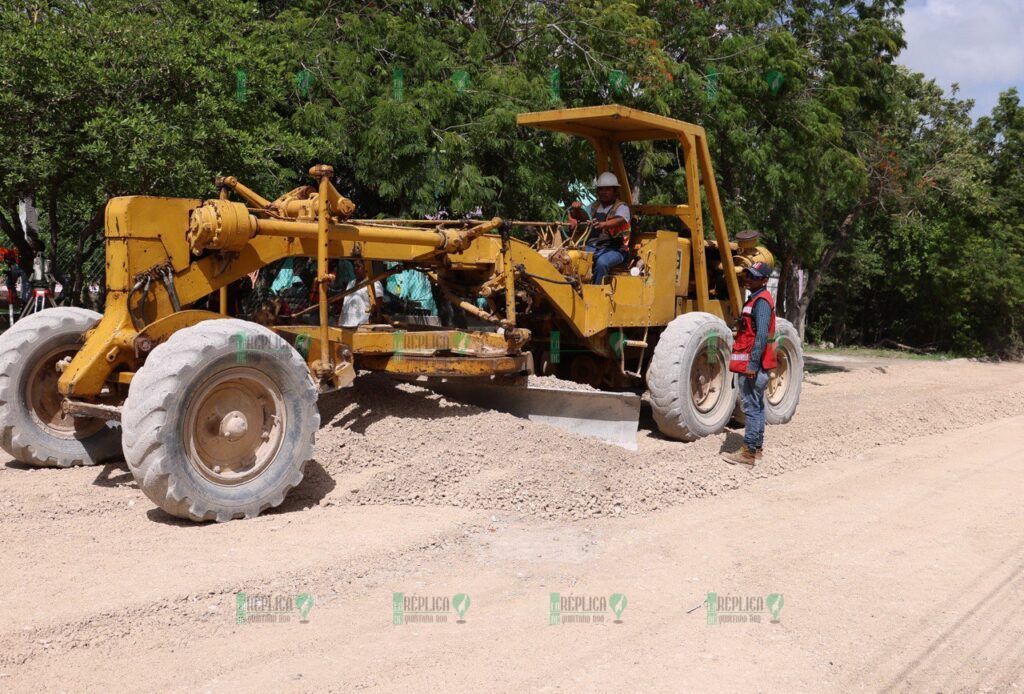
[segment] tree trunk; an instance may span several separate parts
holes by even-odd
[[[27,238],[18,213],[17,202],[9,207],[9,217],[0,211],[0,227],[12,245],[17,249],[19,256],[18,263],[27,273],[31,274],[34,251]]]
[[[822,279],[836,256],[848,238],[856,221],[872,200],[871,198],[860,201],[847,215],[837,229],[831,241],[825,248],[814,270],[810,272],[806,288],[797,305],[796,320],[793,321],[802,339],[804,339],[806,319],[809,306]]]
[[[58,206],[59,186],[56,181],[51,180],[47,196],[47,212],[50,235],[50,242],[49,255],[52,265],[52,269],[55,275],[60,273],[58,246],[60,234],[60,227],[58,217]],[[66,292],[68,288],[65,286],[64,291]]]
[[[799,290],[800,286],[799,269],[795,259],[795,251],[791,246],[787,246],[782,257],[782,266],[780,272],[780,295],[781,309],[778,313],[796,325],[797,309],[799,298]]]
[[[85,306],[85,293],[84,278],[86,257],[91,255],[96,246],[91,243],[87,252],[86,241],[92,239],[100,227],[103,218],[104,208],[101,207],[85,226],[80,229],[76,241],[76,261],[73,272],[72,283],[73,296]]]

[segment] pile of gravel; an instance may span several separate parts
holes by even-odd
[[[984,397],[965,397],[955,406],[933,391],[927,378],[917,378],[909,388],[903,379],[893,379],[891,367],[888,374],[869,370],[811,375],[805,382],[801,406],[791,424],[767,429],[765,459],[754,471],[730,466],[719,459],[721,450],[739,447],[742,431],[729,431],[688,444],[663,438],[642,417],[638,451],[634,452],[505,414],[447,400],[432,391],[375,374],[359,376],[354,386],[329,397],[322,404],[322,426],[317,439],[316,460],[325,470],[314,484],[329,484],[331,503],[428,505],[511,511],[544,518],[565,519],[645,513],[738,487],[752,478],[768,476],[838,458],[853,461],[860,452],[920,435],[921,411],[945,412],[945,419],[929,419],[941,429],[960,428],[1018,412],[1024,405],[1024,394],[1003,381],[975,384]],[[962,369],[985,367],[965,364]]]
[[[648,511],[667,505],[673,496],[703,496],[709,492],[681,460],[659,460],[502,413],[453,402],[429,390],[376,375],[359,377],[352,388],[332,396],[324,405],[324,425],[318,434],[317,460],[337,482],[339,491],[353,504],[445,505],[468,508],[509,510],[546,518],[578,518]]]
[[[577,391],[600,392],[590,385],[561,379],[554,376],[537,376],[536,375],[528,377],[528,387],[533,388],[550,388]]]

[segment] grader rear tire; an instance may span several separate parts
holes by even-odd
[[[801,394],[804,365],[802,342],[796,329],[788,320],[776,318],[776,350],[778,365],[772,372],[764,395],[765,419],[767,424],[778,425],[788,423],[795,414]],[[733,416],[735,424],[739,427],[745,426],[745,415],[742,410],[742,402],[738,397]],[[736,379],[744,377],[737,374]]]
[[[778,366],[773,370],[765,391],[765,415],[766,423],[776,425],[788,423],[795,414],[801,394],[804,365],[802,342],[795,326],[787,320],[779,318],[776,321],[776,351]]]
[[[64,417],[61,408],[62,399],[57,390],[57,363],[64,358],[72,356],[81,348],[83,333],[93,327],[101,318],[100,314],[82,308],[60,307],[43,310],[25,317],[0,336],[0,447],[20,462],[35,466],[64,468],[96,464],[121,457],[121,436],[118,424],[97,419]]]
[[[654,418],[661,432],[670,437],[690,441],[721,432],[726,427],[734,408],[736,393],[728,367],[733,335],[725,322],[710,313],[695,312],[678,316],[668,324],[658,340],[647,374],[647,382]]]
[[[318,396],[306,364],[298,352],[265,327],[237,319],[215,319],[179,331],[153,350],[132,381],[123,414],[125,459],[140,488],[157,505],[171,515],[195,521],[215,520],[221,523],[238,517],[251,518],[282,503],[287,493],[302,481],[305,463],[312,458],[315,433],[319,427]]]

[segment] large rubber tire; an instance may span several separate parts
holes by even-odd
[[[789,422],[795,414],[801,394],[804,369],[804,361],[802,343],[798,331],[788,320],[777,318],[775,337],[778,368],[772,372],[774,376],[770,380],[765,393],[765,418],[767,424],[777,425]]]
[[[56,361],[72,355],[82,347],[82,335],[101,319],[100,313],[80,308],[60,307],[43,310],[25,317],[0,336],[0,446],[18,461],[35,466],[64,468],[81,465],[92,465],[121,457],[121,433],[118,424],[101,420],[60,417],[61,396],[56,391]]]
[[[709,313],[695,312],[678,316],[667,325],[658,340],[647,373],[647,382],[654,419],[662,433],[669,437],[690,441],[721,432],[730,420],[735,403],[736,393],[728,366],[732,343],[732,333],[723,320]],[[697,379],[702,367],[712,367],[710,379]],[[696,383],[711,384],[712,388],[694,388]]]
[[[776,347],[780,369],[772,372],[776,374],[769,382],[765,395],[765,419],[767,424],[778,425],[788,423],[795,414],[801,394],[804,365],[802,342],[796,329],[788,320],[776,318]],[[742,401],[738,396],[732,420],[738,428],[745,426],[745,415],[742,410]],[[781,386],[782,390],[777,396],[773,390]],[[736,375],[738,392],[738,380],[743,375]],[[779,377],[780,373],[782,377],[780,384]]]
[[[267,328],[244,320],[215,318],[179,331],[153,350],[132,381],[125,405],[122,425],[125,457],[137,484],[150,499],[170,515],[195,521],[251,518],[282,503],[287,493],[302,481],[305,464],[312,458],[315,434],[319,426],[317,392],[305,361],[298,352]],[[237,442],[225,433],[226,421],[238,414],[247,414]],[[225,467],[213,465],[219,459]]]

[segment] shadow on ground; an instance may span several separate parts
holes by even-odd
[[[328,425],[362,434],[373,424],[387,417],[396,416],[404,418],[436,420],[451,417],[466,417],[482,412],[478,407],[446,401],[442,407],[441,396],[429,390],[409,391],[399,388],[400,382],[375,374],[369,374],[358,377],[353,386],[324,396],[319,401],[322,428]]]
[[[306,465],[303,481],[288,493],[283,504],[275,509],[268,509],[260,516],[268,516],[303,511],[318,505],[336,486],[335,482],[321,465],[316,460],[311,460]],[[177,527],[200,527],[215,521],[196,522],[172,516],[159,508],[151,508],[147,513],[147,517],[154,522]]]
[[[125,462],[113,462],[103,465],[92,484],[98,486],[112,488],[123,486],[128,486],[132,488],[138,488],[133,476],[129,470]]]
[[[738,432],[727,430],[725,439],[718,453],[732,453],[738,451],[743,443],[743,431]]]
[[[821,360],[805,354],[804,359],[804,369],[806,373],[815,374],[843,372],[848,372],[851,370],[835,362]]]

